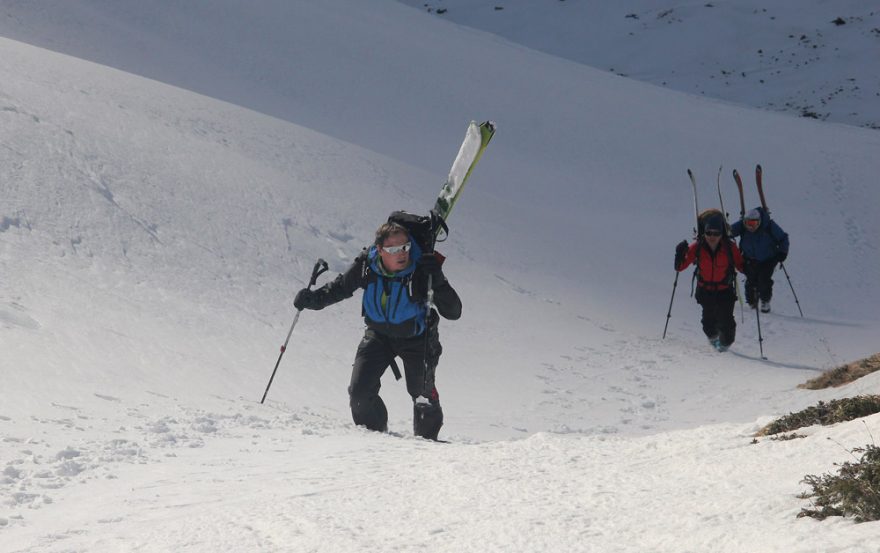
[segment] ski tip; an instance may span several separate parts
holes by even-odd
[[[479,129],[481,136],[482,142],[484,146],[488,144],[491,139],[493,138],[496,131],[496,127],[494,122],[488,120],[480,124]]]

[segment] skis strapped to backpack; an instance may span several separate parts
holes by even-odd
[[[734,284],[735,292],[741,307],[741,320],[744,320],[744,304],[742,295],[740,294],[739,281],[736,276],[736,269],[732,266],[734,265],[732,253],[728,243],[729,260],[730,266],[734,268],[732,274],[730,277]],[[729,221],[729,215],[726,211],[724,205],[720,182],[723,166],[719,166],[719,170],[717,176],[717,188],[721,210],[725,218],[725,222],[727,234],[729,236],[731,227]]]
[[[396,212],[397,216],[407,218],[415,228],[416,235],[411,234],[414,240],[424,240],[425,244],[419,244],[426,253],[433,252],[435,242],[442,231],[448,236],[447,219],[458,200],[474,168],[494,135],[496,127],[493,121],[486,121],[480,124],[470,121],[464,139],[454,160],[446,180],[439,193],[434,206],[427,216],[422,217]],[[428,325],[426,320],[425,343],[425,359],[423,393],[415,399],[416,409],[423,408],[430,404],[428,385],[429,372],[428,361],[429,339]],[[429,317],[433,304],[432,278],[428,276],[427,311]]]
[[[692,280],[692,284],[691,295],[693,296],[695,282],[707,283],[699,273],[699,266],[701,250],[704,245],[703,230],[704,220],[709,214],[718,213],[724,219],[725,231],[722,237],[722,242],[729,242],[729,226],[723,208],[723,200],[721,200],[722,210],[713,209],[708,209],[701,213],[699,211],[697,193],[697,187],[695,177],[692,171],[688,168],[687,172],[692,185],[694,205],[697,225],[695,229],[697,244],[695,252],[695,268]],[[738,285],[735,276],[735,269],[732,252],[729,243],[723,245],[727,248],[728,262],[728,267],[724,282],[726,285],[737,284],[737,295],[739,295],[738,290]],[[719,187],[719,199],[721,199],[720,186]],[[720,182],[720,175],[721,169],[719,169],[719,184]]]
[[[432,252],[434,244],[441,234],[448,235],[447,219],[458,200],[470,175],[495,133],[495,123],[488,121],[478,124],[472,121],[468,126],[465,137],[450,170],[446,181],[441,188],[433,208],[426,217],[395,210],[389,217],[388,221],[398,223],[405,227],[424,252]]]
[[[733,171],[733,177],[735,181],[738,188],[741,209],[740,212],[740,220],[743,220],[745,216],[743,186],[741,178],[737,170],[735,168]]]
[[[762,206],[769,219],[770,217],[770,212],[767,206],[763,190],[762,173],[762,168],[759,163],[756,167],[756,184]]]
[[[446,181],[442,187],[432,211],[445,221],[448,217],[456,203],[473,169],[481,157],[487,146],[493,137],[496,129],[494,122],[486,121],[478,125],[472,121],[467,128],[466,134],[459,151],[452,165]]]

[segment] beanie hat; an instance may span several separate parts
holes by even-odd
[[[703,228],[704,232],[708,230],[723,232],[725,229],[725,223],[723,215],[720,213],[713,213],[704,218],[703,224]]]
[[[756,209],[751,209],[746,215],[743,222],[745,227],[750,231],[754,231],[758,229],[761,223],[761,213]]]

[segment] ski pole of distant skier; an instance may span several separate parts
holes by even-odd
[[[759,347],[761,359],[766,359],[763,353],[763,340],[760,321],[760,309],[757,303],[757,298],[756,298],[755,308],[757,324]],[[754,293],[757,295],[757,292]]]
[[[260,403],[263,404],[265,400],[283,356],[286,350],[293,331],[297,323],[302,310],[298,309],[295,316],[284,343],[280,349],[280,353]],[[313,269],[311,277],[308,286],[309,289],[314,286],[319,275],[328,270],[328,263],[322,259],[318,259]]]
[[[665,339],[669,322],[671,315],[671,311],[674,299],[674,297],[677,286],[678,277],[680,273],[676,271],[673,287],[673,289],[668,310],[665,327],[664,325],[663,339]]]
[[[784,265],[784,263],[780,262],[780,266],[782,269],[787,279],[789,285],[792,292],[798,308],[801,317],[803,318],[804,316],[799,303],[798,298],[793,287],[791,280],[787,271]]]

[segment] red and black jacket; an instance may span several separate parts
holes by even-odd
[[[676,269],[681,272],[694,263],[698,256],[697,268],[698,286],[710,291],[718,291],[725,290],[732,286],[735,275],[735,269],[744,272],[743,256],[734,241],[723,237],[714,253],[707,244],[699,240],[689,245],[687,252],[683,261]]]

